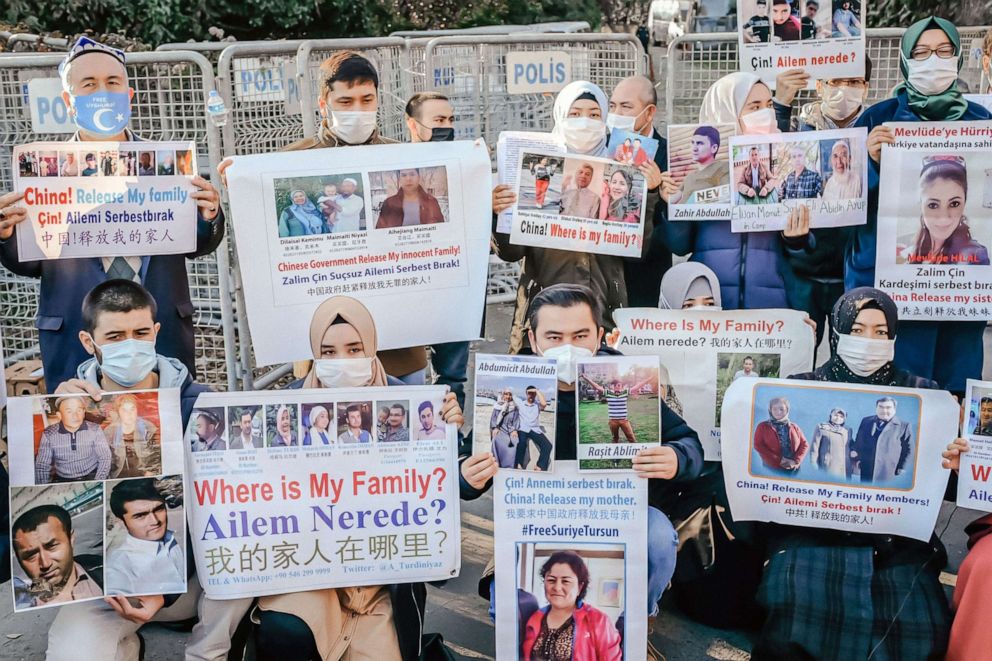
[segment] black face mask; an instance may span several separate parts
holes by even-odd
[[[431,142],[454,141],[454,128],[448,127],[435,127],[431,129],[431,136],[429,140]]]

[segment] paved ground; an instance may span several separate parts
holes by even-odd
[[[494,659],[494,631],[487,614],[487,604],[476,592],[477,580],[492,553],[492,500],[488,495],[476,501],[462,504],[462,542],[463,562],[461,575],[440,589],[430,588],[425,630],[442,632],[449,643],[463,659]],[[670,661],[697,661],[703,659],[722,661],[742,661],[749,658],[750,632],[712,629],[693,622],[668,605],[664,604],[652,640]],[[44,633],[55,614],[51,609],[35,613],[13,615],[9,584],[0,586],[0,659],[33,661],[43,658],[45,646]],[[948,549],[950,560],[946,582],[950,584],[966,552],[963,526],[977,516],[976,512],[960,509],[946,503],[937,527]],[[181,658],[186,636],[154,625],[145,628],[148,661],[171,661]],[[490,336],[473,348],[482,353],[503,353],[506,348],[505,330],[510,326],[511,306],[494,305],[489,307],[487,320]],[[992,343],[986,334],[986,353],[992,357]]]

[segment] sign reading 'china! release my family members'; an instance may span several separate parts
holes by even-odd
[[[898,305],[900,319],[941,320],[985,320],[992,317],[992,271],[988,249],[992,239],[992,121],[935,123],[923,122],[886,124],[894,133],[895,145],[883,146],[881,168],[884,175],[880,180],[875,275],[876,286],[889,294]]]
[[[932,535],[950,472],[941,466],[941,452],[956,436],[960,409],[950,393],[943,391],[830,383],[760,379],[735,381],[724,396],[722,437],[723,469],[729,502],[736,520],[753,520],[844,531],[900,535],[925,541]]]
[[[253,349],[259,365],[311,358],[309,322],[315,308],[329,296],[343,294],[361,300],[376,318],[380,350],[477,338],[481,327],[487,274],[491,211],[490,197],[478,195],[476,183],[491,180],[489,155],[484,142],[457,141],[449,143],[383,145],[235,157],[227,175]]]
[[[398,387],[345,390],[313,390],[200,395],[188,429],[190,495],[195,501],[189,521],[200,584],[212,599],[227,599],[334,587],[448,579],[458,574],[460,555],[457,432],[453,425],[445,426],[439,414],[445,391],[438,387]]]
[[[801,312],[790,310],[746,310],[724,311],[623,308],[614,312],[617,329],[607,337],[609,344],[624,353],[659,356],[661,364],[660,392],[667,406],[686,420],[699,434],[707,460],[720,460],[721,408],[726,390],[735,380],[764,377],[786,377],[809,370],[813,363],[814,334]]]
[[[21,261],[50,259],[187,253],[195,250],[197,213],[191,180],[196,174],[196,157],[193,144],[180,142],[69,142],[65,143],[33,143],[14,147],[15,189],[24,192],[23,206],[28,210],[28,220],[17,227],[17,246]]]
[[[521,150],[518,169],[517,202],[512,222],[510,239],[513,244],[621,256],[640,256],[642,249],[647,188],[643,175],[633,165],[623,165],[610,159]]]

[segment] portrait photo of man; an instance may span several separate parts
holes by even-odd
[[[192,452],[226,451],[227,445],[221,434],[222,428],[221,417],[223,410],[219,413],[208,409],[201,409],[194,412],[195,420],[195,436],[192,441]]]
[[[186,589],[186,563],[182,546],[167,521],[169,512],[165,496],[159,491],[154,478],[138,478],[119,482],[111,489],[109,501],[110,513],[123,525],[126,535],[115,543],[108,541],[105,581],[106,594],[135,595],[180,593]]]
[[[985,396],[980,399],[979,406],[979,418],[972,433],[975,435],[988,436],[992,436],[992,397]]]
[[[56,399],[59,422],[44,428],[35,460],[35,483],[40,484],[107,479],[111,471],[113,455],[106,436],[100,426],[85,419],[88,398],[80,396],[67,396]]]
[[[853,459],[858,463],[862,483],[870,484],[886,482],[902,474],[907,468],[912,466],[912,460],[914,436],[911,425],[896,416],[897,403],[892,397],[882,397],[876,401],[876,414],[863,418],[858,429],[853,448],[855,455]]]
[[[806,147],[795,143],[789,150],[789,163],[791,170],[781,185],[780,200],[791,199],[809,199],[821,197],[823,189],[822,175],[808,167]]]
[[[31,508],[16,518],[11,529],[11,538],[13,554],[27,581],[15,575],[13,581],[15,608],[19,610],[103,596],[101,569],[103,557],[98,554],[75,557],[73,548],[76,538],[70,513],[62,507],[51,503]]]
[[[394,402],[389,405],[389,412],[386,422],[385,433],[379,437],[379,441],[387,443],[408,442],[410,439],[410,434],[408,426],[407,417],[408,410],[404,404],[399,402]]]
[[[584,162],[578,164],[571,182],[567,176],[563,192],[561,196],[561,215],[585,218],[597,218],[600,210],[600,195],[589,187],[593,182],[595,170],[591,164]]]
[[[736,372],[733,378],[735,381],[740,378],[758,378],[761,376],[759,371],[756,370],[754,357],[748,356],[744,358],[742,368]]]
[[[244,407],[238,412],[236,420],[232,416],[232,433],[230,437],[229,449],[244,450],[258,449],[264,447],[264,441],[262,437],[262,424],[260,416],[257,416],[258,407]],[[236,425],[237,433],[233,433]]]
[[[444,425],[437,425],[438,418],[435,414],[433,402],[425,401],[418,406],[418,411],[419,425],[414,433],[414,440],[443,440],[446,436]]]
[[[366,444],[372,442],[372,437],[363,420],[362,407],[361,403],[340,403],[338,407],[339,429],[338,442],[345,444]],[[390,424],[387,415],[386,427],[388,435]],[[342,426],[340,418],[344,418]]]
[[[694,131],[691,139],[692,157],[696,168],[687,174],[679,190],[670,197],[669,204],[686,203],[701,203],[695,197],[698,192],[729,185],[729,172],[726,161],[721,162],[716,159],[721,145],[721,137],[718,129],[711,126],[699,126]]]

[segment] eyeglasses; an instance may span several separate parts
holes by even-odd
[[[868,83],[864,79],[855,78],[851,79],[832,79],[825,82],[832,87],[847,87],[861,89],[867,88]]]
[[[911,52],[911,58],[918,61],[922,61],[927,59],[934,54],[943,59],[949,59],[957,56],[957,49],[951,44],[942,44],[936,48],[924,47],[926,46],[915,47]]]

